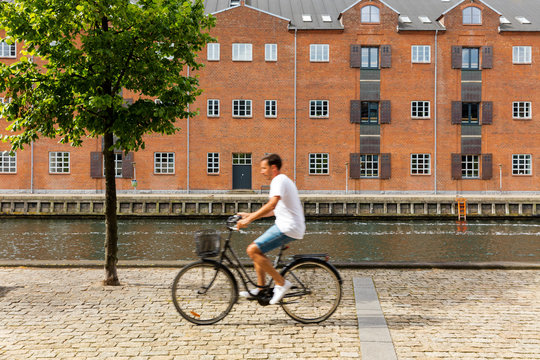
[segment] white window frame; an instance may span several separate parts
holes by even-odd
[[[220,173],[220,154],[217,152],[208,152],[207,155],[207,174],[210,175],[215,175]]]
[[[513,46],[513,50],[512,54],[513,64],[531,64],[532,62],[532,47],[530,46]]]
[[[431,175],[431,154],[423,154],[417,153],[415,154],[411,154],[411,165],[410,167],[411,171],[411,175],[415,176],[418,175]]]
[[[411,117],[414,119],[429,119],[430,117],[430,101],[412,101],[411,104]]]
[[[361,23],[380,23],[380,10],[377,6],[371,5],[367,5],[361,8]],[[372,11],[375,10],[377,11]]]
[[[220,59],[220,43],[208,43],[207,46],[207,61],[219,61]]]
[[[70,152],[59,151],[57,152],[49,152],[49,174],[70,174]]]
[[[310,44],[310,62],[329,62],[329,44]]]
[[[360,178],[378,178],[380,171],[379,166],[380,168],[380,158],[378,154],[360,154]]]
[[[462,155],[461,161],[462,177],[464,179],[480,179],[480,155]]]
[[[232,46],[232,61],[252,61],[252,44],[250,43],[233,43]]]
[[[277,118],[277,100],[265,100],[265,117],[268,118]]]
[[[512,113],[513,119],[532,119],[532,104],[531,102],[521,101],[517,101],[512,103]],[[520,115],[523,114],[522,116]]]
[[[4,40],[0,40],[0,58],[16,58],[17,56],[17,44],[15,43],[11,44],[7,44]]]
[[[528,176],[532,175],[532,154],[512,154],[512,176]]]
[[[121,152],[115,152],[113,153],[114,159],[114,167],[115,177],[120,179],[123,175],[123,166],[122,168],[123,160],[123,153]],[[103,171],[103,177],[105,177],[105,159],[103,159],[102,169]]]
[[[159,175],[164,174],[175,174],[175,152],[154,152],[154,173]]]
[[[414,63],[431,63],[431,46],[429,45],[412,45],[411,48],[411,62]]]
[[[236,99],[232,100],[232,116],[236,118],[248,118],[252,117],[252,100],[239,99]],[[240,112],[242,108],[245,113],[244,115],[240,115]]]
[[[5,174],[13,174],[17,172],[17,159],[16,152],[12,157],[9,153],[9,151],[3,151],[1,152],[0,153],[0,173]]]
[[[277,61],[277,44],[265,44],[265,61],[273,61],[273,62]]]
[[[310,100],[309,106],[310,105],[309,111],[310,117],[311,118],[328,118],[329,116],[329,101],[327,100]],[[320,113],[320,115],[317,114]]]
[[[220,115],[220,100],[218,99],[207,99],[207,117],[219,117]]]
[[[252,154],[250,153],[233,153],[233,157],[232,159],[233,165],[252,165]]]
[[[482,10],[474,6],[469,6],[465,8],[464,8],[462,12],[462,23],[465,25],[481,25],[482,23]],[[466,14],[467,11],[470,11],[470,14]],[[466,18],[467,16],[468,20],[466,22]],[[474,16],[477,15],[477,18]]]
[[[309,153],[309,175],[329,175],[329,153]]]

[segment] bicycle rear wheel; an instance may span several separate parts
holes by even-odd
[[[225,267],[214,261],[203,260],[186,266],[177,274],[174,280],[172,288],[172,297],[174,305],[182,317],[191,322],[200,325],[212,324],[224,318],[229,312],[237,300],[238,293],[236,280],[230,271]]]
[[[300,259],[293,263],[283,271],[283,277],[292,283],[292,288],[285,296],[281,304],[282,308],[291,318],[302,323],[319,323],[329,318],[336,310],[340,302],[342,294],[341,283],[341,278],[335,269],[322,260],[316,259]]]

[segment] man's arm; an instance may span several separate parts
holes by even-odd
[[[247,227],[250,223],[259,218],[272,215],[275,208],[277,204],[280,199],[280,196],[274,196],[264,205],[260,209],[255,212],[251,213],[240,213],[242,218],[237,224],[237,228],[239,229]]]

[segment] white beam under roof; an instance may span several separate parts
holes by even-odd
[[[462,4],[465,0],[462,0],[458,2],[453,6],[449,8],[441,14],[441,17],[458,6],[458,5]],[[474,0],[480,2],[495,12],[499,15],[501,15],[503,14],[484,1],[480,0]]]

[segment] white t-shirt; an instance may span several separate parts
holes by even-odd
[[[302,239],[305,232],[305,220],[302,205],[299,198],[297,189],[293,181],[283,174],[280,174],[274,177],[270,185],[269,199],[275,196],[279,196],[280,198],[274,210],[274,214],[276,218],[275,223],[280,231],[291,238],[298,239]]]

